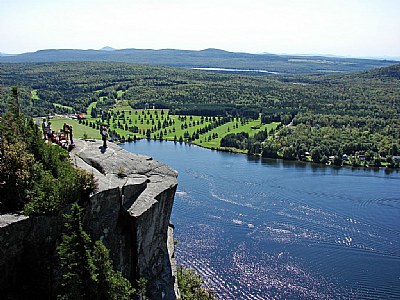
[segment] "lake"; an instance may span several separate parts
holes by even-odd
[[[243,73],[258,73],[275,74],[280,74],[280,73],[272,71],[263,70],[247,69],[238,69],[226,68],[208,67],[196,67],[190,69],[197,70],[209,71],[220,72],[224,72]]]
[[[140,141],[122,145],[127,151],[148,155],[171,166],[179,172],[178,185],[171,221],[175,226],[175,238],[179,241],[176,247],[176,256],[179,264],[196,269],[215,292],[219,299],[400,299],[400,173],[377,170],[326,167],[303,163],[253,159],[244,155],[213,151],[195,146],[170,142]]]

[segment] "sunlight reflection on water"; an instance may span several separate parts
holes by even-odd
[[[214,289],[218,299],[369,299],[400,298],[400,174],[346,169],[335,169],[278,161],[260,161],[249,159],[245,156],[211,151],[197,147],[170,143],[137,142],[123,146],[130,151],[150,155],[178,170],[178,187],[171,221],[175,224],[175,236],[179,241],[176,250],[176,256],[179,263],[194,268],[204,276],[208,286]]]

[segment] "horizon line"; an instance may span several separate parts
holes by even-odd
[[[387,60],[400,61],[400,56],[382,55],[350,55],[332,54],[310,53],[287,53],[257,52],[233,51],[216,48],[211,47],[202,49],[190,49],[168,48],[114,48],[110,46],[106,46],[99,49],[89,48],[85,49],[79,48],[51,48],[39,49],[34,51],[30,51],[17,53],[12,53],[0,52],[0,57],[5,56],[16,56],[26,54],[31,54],[36,53],[40,51],[61,51],[65,50],[80,51],[100,51],[109,52],[127,50],[134,50],[161,51],[165,50],[201,52],[201,51],[214,50],[230,53],[236,53],[256,55],[277,55],[288,56],[321,57],[349,58],[356,59],[364,59]]]

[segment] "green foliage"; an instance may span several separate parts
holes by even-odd
[[[11,144],[5,141],[1,146],[2,156],[0,160],[0,179],[2,196],[0,202],[0,212],[8,212],[22,209],[25,202],[29,195],[28,191],[32,189],[33,181],[32,174],[35,174],[34,169],[40,169],[40,165],[35,162],[33,154],[29,153],[26,148],[26,145],[22,142],[18,142]]]
[[[100,122],[107,122],[110,126],[110,134],[113,139],[129,139],[128,134],[134,133],[140,138],[188,141],[208,148],[219,148],[222,137],[228,133],[248,132],[243,129],[233,132],[231,121],[208,129],[206,133],[200,131],[216,122],[210,120],[200,125],[172,118],[173,114],[193,114],[226,118],[255,119],[260,112],[262,124],[277,122],[293,127],[289,131],[283,126],[275,136],[269,135],[276,150],[275,154],[269,153],[271,149],[264,150],[264,144],[258,140],[249,143],[246,147],[251,154],[263,153],[269,157],[280,155],[290,159],[311,159],[300,153],[304,150],[314,154],[314,161],[321,161],[324,156],[340,155],[337,142],[344,135],[348,149],[343,149],[344,153],[358,157],[357,152],[368,151],[373,153],[370,165],[386,159],[394,153],[388,150],[390,144],[400,145],[400,102],[400,64],[369,71],[350,74],[324,75],[296,75],[282,74],[263,76],[248,76],[119,63],[89,62],[79,63],[32,64],[1,64],[0,78],[6,86],[18,84],[35,89],[35,97],[27,101],[25,92],[21,93],[20,108],[35,112],[39,106],[41,114],[68,106],[83,113],[92,102],[89,111],[98,117],[90,119],[87,129],[92,130]],[[169,111],[168,116],[178,124],[159,127],[157,121],[146,114],[140,114],[135,118],[119,112],[119,103],[141,109],[155,106]],[[324,61],[294,59],[296,64],[315,62],[314,66],[337,68],[337,64],[327,65]],[[356,143],[364,145],[353,147],[346,139],[350,131],[356,135]],[[302,125],[314,132],[321,133],[320,138],[307,133]],[[296,134],[301,134],[302,138],[294,142]],[[0,108],[4,106],[5,101],[1,101]],[[180,128],[186,123],[188,128]],[[330,129],[334,130],[335,135],[331,134]],[[353,159],[352,164],[359,164]],[[319,147],[318,152],[313,150]]]
[[[264,158],[278,158],[278,151],[279,149],[276,143],[272,140],[267,140],[263,143],[263,147],[261,155]]]
[[[74,168],[68,158],[68,153],[60,147],[54,145],[42,143],[34,154],[36,159],[41,163],[37,164],[38,168],[34,174],[32,189],[27,191],[29,194],[29,200],[23,209],[26,214],[55,214],[63,207],[69,203],[76,201],[86,201],[91,192],[97,187],[93,175],[81,170]]]
[[[83,228],[82,219],[83,210],[76,203],[71,206],[71,213],[66,215],[65,232],[63,236],[62,243],[58,246],[57,250],[60,260],[60,267],[62,274],[61,288],[59,294],[58,299],[84,299],[119,300],[119,299],[128,300],[134,292],[129,281],[123,277],[121,273],[113,270],[112,263],[109,257],[109,251],[101,241],[96,241],[93,246],[89,236]]]
[[[181,295],[181,300],[212,300],[216,299],[211,291],[207,290],[203,287],[203,281],[200,275],[195,273],[194,269],[179,267],[177,271],[177,276],[178,284]]]
[[[221,140],[220,145],[222,147],[234,148],[236,149],[247,150],[247,155],[260,155],[262,150],[262,143],[266,140],[268,135],[267,130],[261,130],[257,132],[252,136],[248,136],[250,135],[246,132],[234,133],[225,135]]]
[[[360,130],[356,128],[348,127],[339,127],[341,128],[312,126],[307,124],[297,124],[299,125],[282,129],[268,141],[268,145],[265,142],[264,149],[269,145],[274,144],[276,152],[283,152],[284,158],[292,158],[301,159],[305,156],[305,152],[309,152],[311,156],[312,161],[318,163],[327,163],[326,159],[322,160],[323,156],[327,157],[334,156],[333,164],[338,165],[347,164],[355,166],[377,166],[379,161],[384,160],[397,154],[396,148],[400,142],[397,138],[393,139],[373,130]],[[341,161],[344,154],[348,157],[348,160]],[[362,156],[362,161],[359,160]]]
[[[2,195],[0,202],[0,213],[24,210],[24,214],[55,214],[69,203],[76,201],[84,201],[95,188],[96,184],[92,175],[80,170],[76,170],[69,161],[68,151],[44,142],[40,132],[32,120],[19,113],[18,104],[18,91],[13,88],[11,101],[9,102],[10,112],[4,115],[0,119],[1,134],[0,139],[0,187]]]
[[[113,270],[112,262],[109,257],[109,252],[108,250],[101,241],[96,241],[93,249],[92,253],[94,264],[96,268],[97,278],[96,284],[97,288],[96,294],[98,299],[121,300],[129,300],[134,291],[130,283],[127,279],[123,277],[121,273]]]
[[[138,294],[140,300],[146,300],[150,299],[146,296],[147,290],[147,280],[144,278],[142,277],[137,280],[138,291],[137,295]]]
[[[37,103],[31,99],[31,93],[29,87],[20,87],[16,88],[14,84],[3,86],[3,81],[0,85],[0,114],[4,114],[6,112],[12,113],[18,111],[18,113],[24,113],[32,116],[32,112],[37,112],[36,108],[32,107]],[[16,102],[15,96],[19,97]]]
[[[294,147],[290,146],[288,147],[283,147],[282,150],[282,156],[284,159],[291,160],[295,160],[296,158],[296,151]]]
[[[173,109],[184,114],[195,113],[206,115],[208,110],[213,115],[238,114],[242,116],[250,116],[257,112],[266,111],[285,112],[310,111],[317,112],[342,113],[349,109],[355,110],[368,116],[393,110],[392,105],[399,91],[398,81],[395,76],[386,76],[384,71],[373,71],[351,75],[321,76],[299,76],[279,75],[263,77],[230,75],[179,69],[146,66],[118,63],[91,62],[79,63],[68,63],[38,64],[1,64],[0,78],[6,86],[17,85],[34,87],[38,98],[31,101],[25,101],[23,107],[28,105],[36,111],[40,107],[39,114],[63,110],[60,106],[55,107],[53,103],[65,106],[72,106],[76,111],[85,112],[90,103],[97,102],[96,107],[97,115],[106,108],[114,105],[119,92],[123,91],[122,98],[141,108],[146,103],[156,103],[157,107]],[[399,74],[399,65],[384,69],[389,74]]]
[[[33,178],[38,170],[40,170],[40,165],[36,163],[34,155],[29,151],[29,147],[24,138],[31,130],[20,113],[19,108],[19,94],[17,89],[13,87],[11,95],[8,99],[8,104],[9,112],[0,118],[0,125],[1,129],[0,138],[0,185],[2,196],[0,200],[0,212],[7,212],[15,210],[20,210],[29,196],[29,192],[32,187],[34,182]]]
[[[240,132],[242,133],[233,134],[229,134],[222,138],[220,143],[221,147],[233,147],[239,149],[246,149],[249,137],[248,133],[244,132]]]
[[[82,219],[82,210],[77,204],[73,204],[71,208],[71,213],[66,215],[65,232],[62,242],[57,249],[60,260],[60,264],[62,275],[62,282],[61,280],[62,291],[58,299],[91,299],[97,292],[96,288],[97,275],[95,266],[91,251],[91,240],[87,233],[83,230]]]

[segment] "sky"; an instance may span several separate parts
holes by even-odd
[[[356,57],[400,57],[400,0],[395,0],[0,0],[0,53],[16,53],[31,52],[43,49],[98,49],[108,46],[118,49],[132,48],[145,49],[173,49],[200,50],[208,48],[216,48],[236,52],[288,54],[327,54]]]

